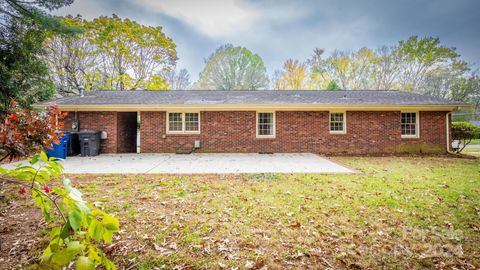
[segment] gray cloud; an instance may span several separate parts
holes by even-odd
[[[80,14],[89,19],[103,15],[110,15],[114,13],[122,17],[128,17],[147,25],[161,25],[168,36],[172,37],[178,48],[179,61],[178,66],[187,68],[195,80],[203,65],[203,60],[217,47],[225,43],[244,46],[261,55],[267,66],[268,73],[272,74],[275,69],[279,69],[286,58],[307,59],[315,47],[325,48],[328,54],[336,49],[345,50],[355,50],[365,46],[374,48],[383,45],[391,45],[412,35],[427,36],[438,36],[445,45],[453,47],[470,63],[480,64],[480,16],[475,15],[480,9],[480,0],[405,0],[401,1],[371,0],[358,1],[354,0],[319,1],[311,0],[288,1],[260,0],[236,0],[230,5],[213,6],[214,0],[208,0],[204,5],[211,5],[214,10],[226,14],[232,11],[232,4],[238,14],[255,11],[251,16],[237,16],[234,22],[240,26],[236,27],[229,19],[229,25],[228,30],[214,31],[210,20],[209,24],[197,23],[203,17],[196,15],[190,19],[191,13],[179,14],[182,10],[177,7],[174,11],[167,13],[168,6],[162,6],[163,10],[154,8],[150,5],[141,5],[131,0],[77,0],[72,6],[59,10],[59,14]],[[226,16],[215,16],[219,24]],[[183,0],[187,5],[189,0]]]

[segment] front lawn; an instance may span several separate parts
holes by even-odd
[[[232,269],[236,267],[242,269],[263,269],[381,268],[385,269],[450,268],[471,269],[480,268],[480,160],[434,157],[337,157],[333,160],[363,172],[351,175],[295,174],[178,176],[144,175],[71,176],[72,180],[86,195],[88,201],[101,202],[104,209],[120,218],[122,230],[111,246],[106,247],[107,253],[120,266],[131,269]],[[35,255],[42,247],[30,248],[29,255]],[[46,237],[40,232],[36,232],[38,238]],[[2,211],[4,215],[14,215],[9,211]],[[0,259],[8,253],[2,252]]]

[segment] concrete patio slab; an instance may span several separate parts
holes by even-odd
[[[305,153],[293,154],[280,153],[276,154],[242,154],[232,153],[228,154],[212,153],[198,153],[186,155],[172,154],[104,154],[93,157],[69,157],[63,161],[65,169],[64,173],[73,174],[83,174],[87,173],[96,174],[125,173],[154,174],[166,173],[169,174],[214,174],[243,173],[354,173],[354,171],[329,160],[318,155]],[[16,162],[5,166],[10,168],[21,162]]]

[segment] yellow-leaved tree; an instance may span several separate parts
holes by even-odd
[[[298,60],[288,59],[284,64],[282,70],[276,72],[274,80],[274,88],[277,90],[302,90],[307,88],[308,76],[307,64],[299,62]]]
[[[81,85],[88,91],[92,89],[120,90],[141,89],[151,89],[164,90],[169,88],[164,79],[158,77],[163,72],[173,69],[177,60],[176,46],[172,39],[164,34],[161,27],[146,26],[129,19],[123,19],[114,15],[110,17],[103,16],[90,21],[85,20],[79,16],[75,17],[69,16],[61,18],[65,24],[80,27],[85,30],[73,36],[58,35],[52,34],[46,41],[47,54],[45,58],[49,65],[59,93],[65,95],[76,94]]]

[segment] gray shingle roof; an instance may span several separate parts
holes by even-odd
[[[233,91],[193,90],[167,91],[157,91],[135,90],[133,91],[103,91],[87,92],[84,97],[76,96],[66,97],[51,101],[35,104],[38,106],[50,105],[54,104],[61,105],[137,105],[180,105],[234,105],[238,104],[259,105],[331,105],[335,106],[348,105],[364,105],[368,106],[383,105],[401,106],[406,105],[467,105],[467,104],[450,100],[412,93],[397,91],[371,90],[352,90],[330,91],[323,90],[303,91],[270,91],[266,90],[260,91],[247,90]]]

